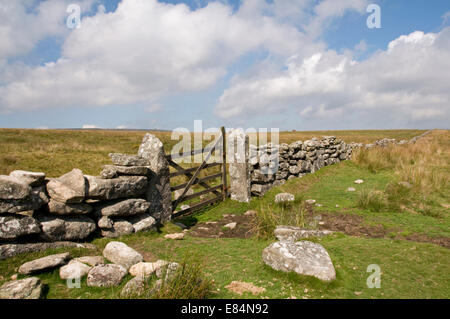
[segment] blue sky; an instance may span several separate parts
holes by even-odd
[[[286,130],[420,128],[448,127],[450,82],[447,75],[450,70],[445,58],[450,56],[449,34],[450,18],[450,2],[446,0],[423,1],[415,0],[343,0],[327,5],[320,1],[298,0],[299,15],[288,15],[297,8],[292,7],[284,11],[280,1],[268,1],[266,6],[257,1],[221,1],[215,10],[209,1],[160,1],[153,6],[140,1],[127,0],[121,12],[117,7],[120,0],[106,1],[84,0],[82,26],[76,30],[67,30],[65,6],[52,0],[41,0],[28,7],[21,0],[2,14],[16,14],[24,20],[18,25],[0,18],[0,23],[14,31],[0,48],[0,127],[41,128],[77,128],[84,127],[119,128],[150,128],[171,129],[182,126],[192,129],[194,120],[202,119],[206,128],[224,125],[231,127],[276,127]],[[381,29],[369,29],[366,25],[366,4],[375,3],[381,7]],[[128,43],[131,52],[117,48],[117,43]],[[180,10],[179,4],[187,4],[190,10]],[[72,80],[71,75],[78,73],[82,79]],[[98,11],[98,4],[105,7],[105,13]],[[388,51],[389,43],[396,40],[395,45]],[[42,26],[42,32],[36,30],[34,24]],[[204,29],[217,28],[215,34]],[[15,43],[22,37],[26,43]],[[164,20],[170,16],[180,20]],[[133,55],[139,56],[134,64]]]

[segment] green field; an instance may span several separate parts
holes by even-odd
[[[133,234],[119,239],[142,253],[148,262],[163,259],[181,262],[187,258],[201,264],[204,277],[214,281],[208,298],[450,298],[450,210],[449,174],[450,170],[450,131],[434,131],[413,146],[391,147],[385,150],[372,150],[355,155],[352,160],[329,166],[303,178],[290,180],[285,185],[273,189],[262,198],[255,198],[249,205],[228,200],[190,216],[177,220],[194,227],[210,221],[221,221],[224,214],[242,215],[249,210],[259,211],[252,237],[209,238],[197,237],[189,233],[183,241],[164,240],[164,234],[181,231],[175,224],[169,223],[158,232]],[[0,130],[0,160],[3,174],[14,168],[41,170],[56,176],[77,166],[87,173],[97,173],[102,163],[108,163],[108,152],[136,152],[143,133],[108,132],[34,131]],[[306,215],[298,218],[306,199],[314,199],[323,206],[315,207],[311,217],[320,217],[337,232],[326,238],[312,240],[323,245],[329,253],[337,273],[336,281],[325,283],[310,277],[274,271],[262,262],[261,251],[276,239],[271,234],[274,224],[268,216],[312,227]],[[127,279],[118,288],[88,288],[83,280],[81,289],[69,289],[56,271],[38,275],[48,287],[47,298],[117,298]],[[369,142],[383,137],[410,138],[424,131],[379,131],[343,132],[322,132],[315,136],[336,134],[348,142],[354,141]],[[19,256],[0,262],[0,284],[8,280],[23,262],[55,252],[68,251],[64,249]],[[233,280],[249,282],[267,291],[257,296],[247,293],[241,297],[225,288]],[[367,267],[375,263],[381,267],[381,289],[370,289],[366,287]],[[274,202],[275,195],[281,192],[289,192],[296,195],[296,201],[289,207],[279,207]],[[70,249],[73,256],[100,254],[109,239],[96,239],[91,242],[98,247],[98,251]],[[281,142],[307,138],[309,133],[298,132],[281,134]],[[398,181],[407,181],[413,186],[409,189],[398,188]],[[21,152],[33,150],[33,142],[39,150],[36,155]],[[364,183],[358,186],[352,182],[357,179],[364,179]],[[355,187],[357,192],[347,192],[347,187]],[[71,157],[69,164],[63,159]]]

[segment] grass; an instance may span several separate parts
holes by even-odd
[[[283,186],[272,189],[263,198],[255,198],[249,203],[239,203],[228,200],[197,213],[176,220],[187,225],[220,220],[224,214],[242,215],[248,210],[255,210],[259,213],[257,226],[261,228],[259,235],[248,239],[234,238],[223,238],[215,239],[194,237],[187,234],[183,241],[164,240],[164,234],[181,231],[171,222],[157,232],[132,234],[119,239],[142,253],[147,261],[163,259],[183,264],[188,256],[193,261],[190,273],[198,273],[208,286],[197,295],[210,298],[359,298],[450,298],[449,249],[436,244],[405,240],[406,236],[420,235],[429,238],[450,238],[449,197],[448,189],[431,177],[426,182],[417,182],[402,175],[403,167],[414,170],[417,164],[425,170],[421,178],[428,178],[430,170],[439,172],[440,178],[448,178],[448,131],[435,131],[423,139],[434,152],[429,160],[421,161],[423,154],[416,146],[410,146],[415,151],[403,150],[399,156],[392,156],[390,162],[376,163],[383,155],[366,154],[366,160],[353,160],[326,167],[313,174],[286,182]],[[275,240],[270,234],[274,226],[279,223],[302,225],[304,221],[301,208],[305,199],[314,199],[323,206],[315,208],[317,214],[359,215],[362,224],[379,226],[386,230],[385,238],[370,238],[350,236],[340,232],[328,237],[309,239],[323,245],[328,251],[336,270],[337,279],[329,284],[311,277],[276,271],[262,263],[261,251]],[[38,275],[49,288],[47,298],[118,298],[123,287],[131,277],[127,276],[119,287],[112,288],[89,288],[83,279],[80,289],[69,289],[59,277],[58,270]],[[24,262],[53,253],[67,251],[60,249],[14,257],[0,262],[0,285],[17,272],[17,268]],[[266,292],[256,296],[246,293],[240,297],[225,288],[232,281],[250,282],[257,286],[266,288]],[[381,273],[381,289],[368,289],[366,282],[368,276],[367,267],[372,264],[380,265]],[[99,238],[92,241],[99,250],[69,249],[73,256],[100,254],[110,239]],[[199,280],[195,279],[177,283],[179,288],[172,288],[167,292],[175,294],[160,297],[178,298],[185,296],[186,287]],[[290,192],[296,196],[296,201],[288,206],[281,206],[274,203],[275,195],[282,192]],[[414,186],[410,189],[396,188],[399,181],[407,181]],[[420,204],[427,206],[438,215],[419,212]],[[355,179],[363,179],[364,183],[360,185],[354,184]],[[356,192],[347,192],[349,186],[356,187]],[[378,203],[375,195],[379,193],[383,204]],[[385,152],[396,152],[401,151],[386,149]]]

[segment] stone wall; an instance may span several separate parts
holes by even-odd
[[[332,136],[328,136],[321,139],[314,138],[303,142],[299,141],[289,144],[282,143],[278,148],[270,143],[257,148],[253,145],[250,146],[250,158],[251,194],[257,196],[261,196],[274,186],[282,185],[286,181],[293,178],[301,177],[309,173],[313,173],[321,168],[325,166],[331,165],[350,158],[353,149],[343,141]]]
[[[58,178],[46,178],[44,173],[17,171],[11,172],[9,176],[0,176],[0,242],[29,242],[44,241],[48,242],[67,241],[82,241],[91,236],[116,237],[131,233],[154,229],[157,224],[168,221],[172,213],[169,171],[161,141],[151,134],[147,134],[142,142],[138,155],[110,154],[112,165],[105,165],[99,177],[85,175],[78,168]]]

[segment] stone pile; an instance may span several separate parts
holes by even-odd
[[[111,287],[120,285],[124,278],[129,274],[134,276],[125,286],[121,295],[133,295],[144,292],[144,279],[148,278],[154,274],[159,279],[155,284],[154,288],[158,288],[161,284],[163,280],[170,280],[176,272],[180,266],[178,263],[161,260],[152,263],[144,262],[143,256],[132,248],[121,242],[109,242],[103,251],[103,256],[86,256],[72,259],[69,253],[64,253],[55,255],[51,255],[24,263],[18,269],[19,273],[23,275],[33,275],[44,272],[51,271],[60,266],[59,273],[61,279],[66,280],[68,284],[73,284],[77,282],[81,285],[81,280],[86,277],[87,286],[92,287]],[[37,277],[31,277],[20,280],[15,280],[7,282],[0,287],[0,299],[37,299],[41,298],[44,290],[44,286]]]
[[[250,155],[249,159],[251,175],[251,189],[252,195],[261,196],[268,191],[271,187],[281,185],[287,180],[298,177],[302,177],[308,173],[313,173],[326,165],[331,165],[350,158],[352,150],[345,142],[333,136],[327,136],[320,140],[315,138],[303,142],[299,141],[289,144],[282,143],[278,148],[270,143],[259,148],[259,149],[252,145],[250,147]]]
[[[13,242],[29,240],[33,242],[81,241],[96,233],[106,237],[116,237],[137,232],[154,229],[157,223],[170,219],[171,209],[171,198],[168,166],[161,143],[155,136],[147,133],[137,155],[110,154],[112,165],[105,165],[99,176],[85,176],[81,170],[75,169],[57,178],[47,178],[44,173],[14,171],[8,176],[0,175],[0,242]]]

